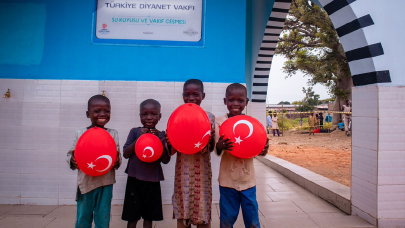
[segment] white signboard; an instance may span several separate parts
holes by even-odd
[[[98,0],[97,7],[96,30],[96,37],[99,39],[116,39],[139,40],[183,41],[190,41],[197,42],[201,40],[203,0],[128,0],[124,1]]]

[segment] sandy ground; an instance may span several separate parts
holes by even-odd
[[[269,154],[291,162],[340,183],[350,187],[351,181],[351,137],[346,136],[343,131],[335,131],[331,133],[321,133],[309,136],[308,134],[302,134],[299,132],[289,131],[291,132],[286,132],[284,136],[276,137],[269,135],[270,139],[270,149]]]

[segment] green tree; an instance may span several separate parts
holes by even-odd
[[[318,106],[320,102],[319,100],[320,96],[313,91],[313,87],[308,87],[308,89],[305,89],[304,86],[302,90],[305,95],[305,96],[301,103],[296,109],[298,111],[305,112],[314,110],[314,108],[317,104]]]
[[[291,103],[287,101],[282,101],[277,104],[279,105],[290,105]]]
[[[298,71],[302,71],[305,76],[309,76],[308,84],[312,86],[319,83],[329,88],[329,93],[335,97],[337,101],[333,110],[339,110],[341,105],[345,100],[351,98],[351,88],[353,85],[349,66],[342,46],[340,42],[339,37],[328,15],[321,7],[306,0],[293,0],[283,30],[283,34],[280,38],[275,54],[280,54],[287,58],[283,68],[289,77],[295,75]]]

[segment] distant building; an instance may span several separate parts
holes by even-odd
[[[321,104],[317,106],[314,107],[314,111],[327,111],[328,109],[328,103],[324,103],[326,104]]]
[[[299,107],[296,105],[285,105],[271,104],[267,104],[266,107],[267,112],[271,111],[282,112],[282,110],[291,111],[295,111],[296,107]]]

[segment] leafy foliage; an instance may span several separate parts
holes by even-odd
[[[283,121],[281,117],[278,118],[278,124],[279,128],[285,131],[292,130],[309,130],[308,117],[302,118],[303,122],[302,127],[300,123],[300,118],[292,119],[287,118],[285,114]],[[323,129],[328,129],[332,128],[332,124],[330,123],[325,123],[324,121]]]
[[[308,84],[312,86],[318,83],[328,87],[331,94],[338,97],[347,98],[350,93],[350,88],[352,85],[350,70],[343,48],[340,42],[339,37],[327,13],[319,6],[311,3],[307,0],[293,0],[291,6],[283,31],[283,35],[279,40],[278,46],[276,50],[276,54],[281,54],[287,58],[283,68],[289,77],[295,75],[298,71],[302,71],[305,76],[309,76]]]
[[[282,101],[277,104],[279,105],[290,105],[291,103],[287,101]]]
[[[321,104],[330,102],[334,102],[335,100],[334,96],[333,98],[329,98],[321,100],[320,101]]]
[[[298,111],[304,112],[308,111],[312,111],[317,104],[318,106],[320,102],[319,100],[320,96],[313,91],[313,87],[309,87],[308,89],[303,88],[303,90],[302,90],[305,95],[305,97],[296,109]]]
[[[291,119],[287,118],[286,114],[284,114],[282,119],[281,116],[279,116],[278,121],[278,125],[280,129],[285,130],[291,130],[293,128],[298,126],[299,124],[299,122],[297,122]]]

